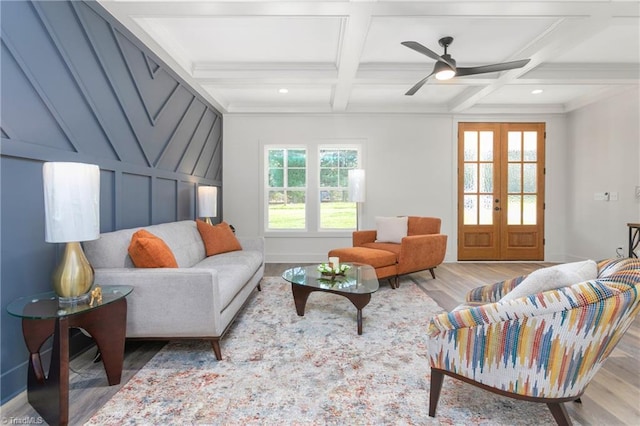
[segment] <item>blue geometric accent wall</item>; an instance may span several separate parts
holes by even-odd
[[[0,277],[1,327],[1,398],[3,403],[25,388],[28,355],[22,336],[20,320],[6,314],[6,305],[17,297],[51,290],[50,275],[61,255],[61,246],[44,242],[42,163],[48,161],[70,161],[97,164],[101,170],[101,232],[179,220],[194,219],[196,215],[196,193],[198,185],[222,186],[222,115],[97,3],[74,1],[1,1],[0,6],[1,26],[0,185],[0,233],[1,273]],[[221,213],[222,188],[218,192]]]

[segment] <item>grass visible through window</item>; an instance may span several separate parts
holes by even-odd
[[[325,202],[321,204],[321,228],[326,229],[356,229],[356,210],[355,203],[349,202]],[[273,204],[269,205],[269,229],[305,229],[305,206],[303,203],[285,204]]]

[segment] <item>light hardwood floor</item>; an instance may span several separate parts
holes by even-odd
[[[572,419],[584,425],[640,425],[640,319],[636,319],[605,364],[592,381],[582,398],[582,404],[566,403],[567,409]],[[108,387],[101,363],[93,363],[95,350],[90,350],[78,356],[71,362],[70,387],[70,425],[82,425],[103,405],[164,346],[164,342],[136,342],[127,342],[122,381],[120,385]],[[419,273],[421,281],[427,281],[430,295],[441,307],[448,310],[458,305],[463,299],[467,291],[478,286],[529,273],[548,264],[540,263],[448,263],[436,268],[436,280],[431,279],[428,272]],[[25,423],[24,419],[37,419],[38,415],[26,401],[26,393],[22,394],[0,407],[0,421],[5,424]],[[280,276],[284,270],[293,265],[285,264],[268,264],[264,276]],[[446,377],[444,386],[452,379]],[[221,342],[224,357],[224,338]],[[428,401],[424,403],[427,411]],[[383,281],[380,285],[388,285]]]

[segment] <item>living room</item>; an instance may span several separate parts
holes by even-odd
[[[45,242],[41,168],[44,161],[74,161],[99,164],[103,177],[101,231],[196,218],[195,186],[219,186],[218,219],[233,224],[239,236],[264,236],[267,264],[322,262],[331,248],[351,246],[351,232],[326,232],[311,228],[303,233],[265,231],[264,148],[270,144],[316,146],[321,143],[359,145],[368,188],[366,200],[359,207],[360,229],[373,229],[376,216],[417,215],[442,218],[442,233],[449,236],[445,263],[458,262],[458,124],[464,122],[545,122],[545,263],[613,258],[628,250],[628,222],[640,222],[640,201],[635,192],[640,183],[640,115],[638,2],[556,2],[521,2],[519,9],[507,2],[300,2],[296,5],[285,2],[150,2],[150,12],[143,2],[104,2],[93,4],[30,5],[25,10],[12,11],[2,2],[2,404],[25,389],[27,356],[19,320],[6,314],[6,305],[14,298],[50,290],[49,278],[61,251]],[[261,16],[305,16],[311,29],[313,18],[340,16],[336,38],[342,50],[333,51],[331,71],[311,55],[274,53],[264,64],[246,63],[238,52],[208,69],[185,66],[184,57],[172,56],[160,37],[154,39],[150,17],[131,25],[134,16],[185,17],[203,7],[208,17],[238,17],[249,28],[262,31]],[[382,37],[404,26],[412,28],[450,14],[436,29],[413,34],[414,39],[439,53],[438,36],[455,36],[449,52],[463,66],[532,57],[536,64],[522,73],[499,78],[493,73],[460,86],[439,88],[431,81],[411,98],[403,93],[432,70],[433,60]],[[470,7],[478,17],[472,22],[483,27],[517,16],[511,26],[537,20],[515,47],[500,47],[500,28],[477,33],[484,46],[472,45],[473,37],[459,37],[466,18],[454,5]],[[103,103],[102,95],[124,89],[107,85],[122,78],[114,64],[123,51],[137,85],[128,86],[147,95],[148,110],[134,108],[122,91],[112,103]],[[178,119],[172,105],[162,108],[178,80],[181,84],[173,99],[185,115],[183,130],[170,133]],[[144,52],[149,79],[160,85],[158,90],[137,74],[136,50]],[[189,138],[204,141],[202,152],[211,165],[196,162]],[[495,85],[494,97],[474,104],[478,89]],[[544,102],[528,93],[539,83],[552,98]],[[74,34],[62,29],[65,22],[82,22],[85,29]],[[121,52],[113,52],[103,29],[116,35]],[[386,64],[379,61],[392,43],[399,51]],[[360,48],[368,63],[353,62],[351,50]],[[288,81],[289,94],[262,94],[267,89],[276,91]],[[542,46],[535,44],[555,30],[560,34]],[[617,199],[595,199],[595,193],[617,194]],[[202,122],[209,122],[211,132],[194,131]],[[397,62],[403,65],[394,76],[387,75]],[[401,21],[381,30],[384,19]],[[115,119],[106,110],[125,111]],[[288,71],[283,64],[301,61]],[[261,39],[259,33],[243,46]],[[195,96],[193,107],[185,93]],[[234,29],[239,23],[220,23]],[[249,48],[243,55],[259,55]],[[365,92],[367,84],[378,91]]]

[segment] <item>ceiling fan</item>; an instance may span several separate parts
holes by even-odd
[[[444,54],[441,56],[419,43],[414,41],[406,41],[401,44],[427,56],[437,61],[431,73],[413,86],[405,95],[411,96],[417,92],[433,74],[439,80],[447,80],[452,78],[477,74],[502,71],[520,68],[526,65],[531,59],[526,59],[482,66],[470,67],[457,67],[456,62],[447,51],[448,46],[453,42],[453,37],[444,37],[439,40],[440,46],[444,47]]]

